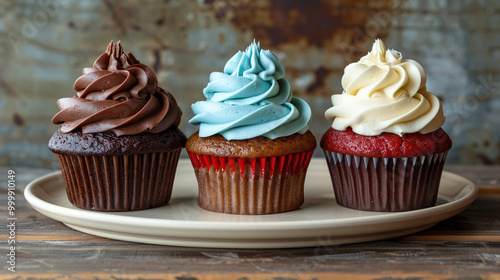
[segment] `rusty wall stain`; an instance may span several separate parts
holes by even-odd
[[[8,83],[0,76],[0,87],[4,93],[10,96],[16,96],[18,95],[13,87]]]
[[[25,121],[22,116],[17,113],[13,113],[12,118],[13,123],[17,126],[24,126],[25,122]]]
[[[312,82],[306,90],[306,92],[313,92],[324,87],[325,85],[325,78],[328,77],[328,70],[323,67],[321,67],[314,71],[314,73],[315,79],[313,83]]]
[[[275,47],[281,44],[290,44],[298,40],[304,39],[313,47],[321,47],[324,41],[329,39],[329,35],[334,33],[341,25],[340,13],[338,9],[333,9],[326,3],[329,1],[318,1],[313,5],[304,5],[304,1],[298,0],[283,1],[277,0],[262,2],[263,6],[251,7],[243,7],[236,9],[230,22],[238,28],[246,28],[259,40],[267,46],[271,47]],[[304,14],[310,14],[314,17],[305,17]]]
[[[276,47],[282,44],[292,44],[297,41],[304,40],[313,48],[320,48],[325,46],[327,41],[331,41],[336,36],[341,36],[346,33],[349,35],[353,33],[353,28],[357,27],[366,32],[367,23],[377,11],[377,9],[368,9],[349,0],[335,1],[323,0],[314,2],[314,4],[298,0],[274,0],[270,1],[255,1],[260,4],[247,4],[234,9],[232,17],[230,21],[237,29],[243,29],[250,32],[268,47]],[[379,6],[384,7],[389,6],[392,1],[381,1],[387,3]],[[381,33],[375,35],[387,35]]]

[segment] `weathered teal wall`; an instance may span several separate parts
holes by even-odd
[[[330,105],[329,95],[341,92],[340,80],[344,66],[368,52],[375,37],[383,38],[388,47],[401,51],[405,57],[417,60],[425,67],[428,77],[427,88],[443,100],[445,114],[448,118],[445,128],[454,140],[454,146],[449,155],[449,163],[500,164],[500,127],[498,114],[500,105],[500,1],[381,1],[361,0],[313,1],[291,0],[254,1],[244,0],[169,1],[25,0],[24,1],[0,1],[0,165],[15,165],[53,167],[56,160],[47,148],[48,140],[57,127],[51,124],[51,118],[57,112],[56,99],[74,94],[72,86],[84,67],[91,66],[95,58],[104,51],[110,40],[121,40],[125,49],[157,71],[160,85],[173,93],[184,112],[181,128],[188,136],[197,129],[186,122],[192,115],[190,104],[203,98],[201,89],[207,84],[209,72],[222,70],[225,62],[238,50],[243,49],[254,39],[260,41],[263,48],[270,49],[277,54],[285,68],[294,93],[308,101],[315,113],[311,129],[319,138],[329,125],[322,115]],[[322,156],[318,149],[316,156]]]

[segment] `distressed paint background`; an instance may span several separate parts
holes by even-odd
[[[368,52],[374,39],[378,37],[383,39],[388,47],[401,51],[405,57],[417,60],[424,66],[428,77],[427,88],[442,99],[447,120],[444,128],[454,139],[454,146],[449,155],[449,164],[500,164],[500,124],[498,113],[500,106],[500,1],[406,1],[340,0],[334,1],[270,0],[141,1],[137,0],[108,1],[86,0],[0,1],[0,165],[47,167],[56,168],[55,158],[47,148],[47,141],[57,127],[51,124],[51,117],[57,112],[56,99],[74,94],[72,86],[84,67],[91,66],[95,58],[103,52],[110,40],[121,40],[126,51],[130,51],[140,60],[153,68],[158,74],[160,85],[173,93],[184,112],[181,128],[188,136],[197,129],[186,122],[193,116],[189,104],[204,98],[202,92],[211,71],[221,71],[225,63],[237,50],[244,49],[254,38],[261,42],[261,46],[276,53],[284,66],[295,95],[303,98],[311,105],[314,114],[311,129],[318,139],[329,126],[322,114],[330,105],[330,94],[341,92],[340,80],[345,66]],[[319,148],[314,155],[322,156]]]

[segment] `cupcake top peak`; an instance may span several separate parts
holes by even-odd
[[[302,134],[307,131],[311,120],[311,110],[307,103],[301,99],[292,96],[290,85],[284,77],[285,71],[275,55],[268,50],[262,50],[259,43],[254,41],[243,51],[239,51],[226,63],[223,72],[214,72],[210,74],[208,85],[204,88],[203,93],[208,100],[200,101],[191,106],[195,115],[189,122],[200,126],[199,133],[200,137],[207,137],[219,134],[228,140],[241,140],[261,136],[273,139],[298,133]]]
[[[116,45],[111,40],[105,52],[96,59],[92,67],[83,68],[83,76],[78,78],[74,84],[75,96],[58,100],[57,104],[60,110],[51,121],[55,124],[61,124],[61,133],[67,133],[80,130],[84,133],[95,133],[109,131],[117,136],[138,134],[143,132],[158,133],[167,129],[172,126],[177,127],[182,113],[176,102],[175,98],[168,92],[158,87],[157,77],[152,69],[146,65],[139,62],[131,53],[125,54],[119,41]]]
[[[125,54],[120,40],[115,44],[112,40],[108,45],[105,52],[96,59],[92,68],[83,68],[83,75],[88,71],[103,70],[109,70],[114,71],[127,69],[133,65],[141,64],[141,62],[135,58],[135,56],[131,53]]]
[[[426,75],[424,69],[418,62],[408,59],[403,59],[402,54],[395,50],[387,50],[381,39],[377,39],[374,43],[371,51],[357,62],[349,64],[345,69],[342,79],[342,85],[346,94],[368,97],[379,97],[381,96],[396,99],[407,96],[413,97],[419,90],[425,90]]]
[[[332,128],[343,131],[350,126],[355,133],[369,136],[378,135],[385,132],[401,135],[408,133],[419,132],[423,134],[429,133],[439,129],[445,120],[439,99],[425,89],[426,77],[423,67],[416,61],[409,59],[403,59],[401,52],[387,49],[381,39],[376,39],[371,51],[357,62],[349,64],[345,69],[342,79],[343,93],[331,95],[333,106],[325,112],[326,118],[332,122]]]
[[[82,76],[76,80],[74,87],[78,97],[95,100],[96,99],[117,99],[124,98],[120,95],[126,92],[130,93],[133,98],[143,99],[155,92],[157,88],[157,78],[153,70],[146,65],[139,62],[131,53],[125,54],[120,41],[115,45],[112,40],[108,46],[106,51],[97,58],[92,67],[84,68]]]
[[[264,80],[269,80],[274,79],[279,80],[284,78],[285,71],[274,54],[268,50],[262,50],[260,46],[260,42],[256,42],[255,40],[247,47],[245,51],[238,51],[226,64],[223,71],[225,73],[234,76],[241,76],[248,77],[252,75],[257,75]],[[205,91],[209,91],[208,87]]]
[[[392,65],[401,63],[402,57],[401,53],[395,50],[390,50],[386,49],[385,45],[381,39],[376,39],[372,46],[372,50],[365,56],[360,59],[360,62],[363,62],[369,64],[371,63],[375,65]]]
[[[243,51],[238,51],[225,65],[223,72],[213,72],[210,76],[210,81],[203,91],[206,98],[212,101],[222,101],[229,104],[252,104],[264,101],[279,104],[285,101],[290,101],[292,94],[288,81],[284,78],[285,72],[282,66],[274,54],[268,50],[261,50],[259,42],[254,41]]]
[[[125,54],[121,45],[121,41],[119,41],[115,44],[112,40],[108,45],[106,51],[94,61],[93,67],[94,69],[105,70],[122,70],[127,68],[132,65],[141,64],[131,53]],[[85,68],[84,71],[88,69],[92,70],[92,68]]]

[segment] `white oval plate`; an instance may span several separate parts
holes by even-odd
[[[179,161],[172,197],[168,205],[154,209],[126,212],[99,212],[75,208],[67,198],[61,172],[55,172],[34,180],[26,187],[25,196],[27,200],[35,210],[72,228],[85,233],[113,239],[144,243],[179,246],[225,248],[284,248],[318,246],[363,242],[397,237],[421,231],[461,212],[477,197],[478,189],[472,182],[460,176],[447,172],[443,173],[436,206],[424,209],[406,212],[388,213],[360,211],[339,206],[335,201],[328,170],[324,159],[313,159],[306,178],[305,193],[305,202],[300,209],[284,213],[252,216],[224,214],[207,211],[197,206],[197,183],[189,160],[183,159]]]

